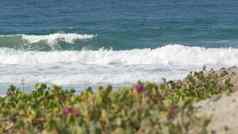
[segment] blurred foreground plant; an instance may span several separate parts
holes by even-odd
[[[11,85],[6,96],[0,98],[0,133],[21,133],[30,133],[69,134],[73,133],[82,134],[129,134],[135,133],[142,134],[165,134],[202,133],[207,133],[206,128],[209,123],[209,117],[199,115],[193,105],[195,102],[206,99],[214,95],[218,95],[224,93],[231,92],[232,86],[230,80],[224,75],[219,74],[213,71],[206,72],[203,71],[191,73],[182,81],[165,81],[159,85],[151,82],[139,82],[130,87],[123,87],[113,90],[111,86],[103,87],[98,87],[95,91],[90,88],[84,90],[79,94],[75,94],[75,90],[65,90],[58,86],[52,86],[50,87],[45,84],[41,83],[36,84],[32,92],[28,94]]]

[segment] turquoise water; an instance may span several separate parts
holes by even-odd
[[[216,68],[234,66],[238,64],[238,39],[238,15],[238,1],[234,0],[168,0],[96,0],[92,1],[74,0],[43,0],[39,1],[33,0],[28,0],[18,1],[11,0],[7,1],[1,1],[0,8],[0,85],[4,87],[10,84],[21,84],[23,80],[26,85],[31,85],[37,82],[55,83],[65,86],[81,88],[91,85],[97,85],[110,83],[114,85],[133,83],[139,79],[159,82],[163,76],[170,79],[179,79],[183,77],[190,71],[200,69],[204,66]]]
[[[238,28],[237,24],[238,20],[238,1],[234,0],[183,0],[179,1],[173,0],[152,0],[148,1],[144,0],[96,0],[92,1],[76,0],[63,0],[59,1],[53,0],[47,0],[37,1],[33,0],[27,1],[2,1],[0,7],[0,34],[47,34],[59,32],[90,34],[98,34],[97,38],[86,43],[84,43],[85,47],[92,49],[97,49],[103,47],[117,49],[150,48],[156,48],[162,45],[177,43],[181,44],[211,47],[221,47],[226,46],[237,47]],[[62,46],[62,50],[81,50],[80,42],[75,45]],[[0,45],[6,47],[8,43],[13,45],[17,44],[15,38],[7,40],[1,39]]]

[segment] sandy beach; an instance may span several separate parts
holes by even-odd
[[[237,134],[238,130],[238,80],[238,68],[236,67],[230,67],[232,68],[218,70],[220,71],[217,72],[221,73],[225,71],[230,74],[227,76],[230,78],[233,85],[233,91],[230,95],[225,94],[221,96],[215,96],[207,100],[202,101],[197,104],[196,104],[202,114],[206,114],[210,116],[211,116],[211,121],[208,127],[208,129],[211,133],[216,134]]]

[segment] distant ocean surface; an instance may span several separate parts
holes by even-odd
[[[92,1],[88,0],[23,0],[23,1],[11,0],[1,1],[0,10],[0,93],[6,92],[6,88],[11,84],[28,87],[37,82],[42,82],[61,85],[65,87],[75,88],[80,90],[88,86],[92,86],[112,84],[114,86],[133,83],[140,80],[160,82],[161,78],[174,79],[181,79],[190,71],[198,70],[205,66],[212,68],[228,67],[238,65],[238,0],[96,0]]]

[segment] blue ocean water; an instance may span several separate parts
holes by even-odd
[[[97,34],[98,38],[87,43],[87,47],[97,49],[103,47],[107,48],[120,49],[147,48],[156,48],[162,45],[177,43],[190,45],[194,45],[210,47],[217,47],[228,46],[237,47],[238,28],[237,24],[238,20],[238,1],[234,0],[175,0],[119,0],[96,0],[92,1],[78,0],[63,0],[59,1],[53,0],[43,0],[39,1],[35,0],[26,0],[20,1],[11,0],[7,1],[2,1],[0,5],[0,34],[48,34],[57,32],[78,33],[84,33]],[[70,48],[65,47],[64,49],[72,49]]]
[[[7,1],[1,1],[0,8],[0,85],[5,86],[11,84],[22,84],[31,85],[37,82],[41,82],[54,83],[66,86],[79,88],[91,85],[108,84],[118,85],[128,83],[132,83],[140,79],[145,80],[150,80],[158,82],[163,77],[171,79],[181,78],[190,71],[199,69],[203,66],[218,68],[221,67],[233,66],[238,64],[238,24],[238,0],[119,0],[96,0],[92,1],[78,0],[63,0],[59,1],[55,0],[24,0],[20,1],[12,0]]]

